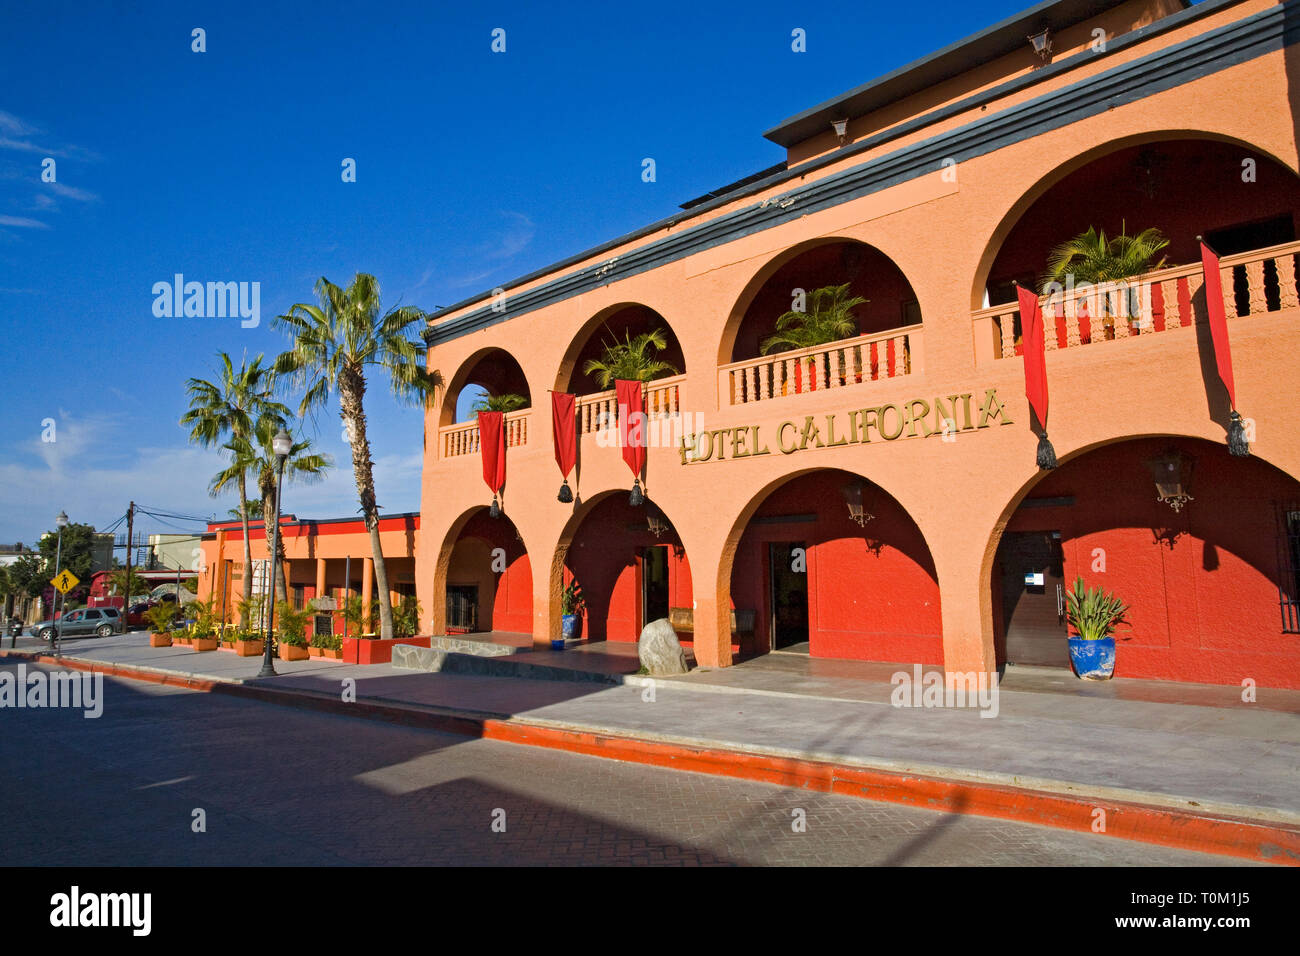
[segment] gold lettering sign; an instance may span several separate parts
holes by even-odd
[[[930,400],[919,398],[849,411],[780,422],[772,435],[776,449],[781,455],[790,455],[804,450],[884,441],[891,442],[904,438],[928,438],[941,435],[945,440],[956,433],[984,429],[994,424],[1007,425],[1013,424],[995,388],[988,388],[972,409],[976,393],[937,396]],[[682,436],[679,452],[682,465],[726,459],[728,448],[732,459],[772,454],[760,425],[743,425]]]

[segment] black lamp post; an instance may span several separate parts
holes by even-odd
[[[53,647],[56,658],[60,655],[58,639],[61,622],[61,614],[66,602],[66,594],[61,589],[55,600],[60,613],[54,614],[53,641]],[[55,579],[59,576],[61,568],[61,539],[62,531],[70,521],[65,512],[61,510],[55,519],[57,529],[56,560]]]
[[[274,602],[278,560],[280,502],[284,465],[293,444],[291,435],[282,427],[272,440],[272,447],[277,460],[277,480],[272,532],[269,557],[271,569],[268,594],[269,608],[267,629],[264,644],[263,665],[257,677],[272,677],[276,675],[272,660],[272,642],[274,630]]]

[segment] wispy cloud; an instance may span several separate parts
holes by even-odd
[[[14,115],[0,109],[0,130],[19,136],[25,136],[40,132],[38,129],[27,124]]]
[[[32,137],[45,135],[45,130],[11,113],[0,111],[0,135],[0,150],[6,150],[39,154],[52,157],[90,161],[98,160],[100,156],[92,150],[75,144],[51,145],[42,145],[34,141]]]
[[[49,190],[61,197],[83,202],[97,202],[101,198],[96,194],[90,191],[56,182],[47,184]]]
[[[0,226],[6,226],[16,228],[49,229],[49,225],[41,221],[29,218],[4,215],[0,215]]]
[[[500,214],[509,221],[497,237],[470,250],[467,257],[488,266],[473,273],[448,280],[448,284],[453,287],[469,286],[488,278],[503,267],[510,260],[516,257],[530,245],[535,235],[535,225],[529,217],[521,213],[510,211],[504,211]]]

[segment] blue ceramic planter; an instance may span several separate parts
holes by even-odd
[[[1068,640],[1071,659],[1074,671],[1079,678],[1085,680],[1107,680],[1113,676],[1115,661],[1115,644],[1113,636],[1097,640],[1087,640],[1071,635]]]
[[[580,615],[573,615],[567,614],[562,616],[562,635],[565,640],[573,640],[579,638],[581,633],[582,619]]]

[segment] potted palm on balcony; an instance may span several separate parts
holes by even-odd
[[[478,412],[482,411],[507,413],[528,407],[529,401],[525,396],[514,393],[507,393],[497,394],[487,393],[476,401],[471,407],[471,411]]]
[[[1098,589],[1086,589],[1081,575],[1077,576],[1071,589],[1066,592],[1066,621],[1076,633],[1068,637],[1072,665],[1077,676],[1085,680],[1107,680],[1113,676],[1115,657],[1114,629],[1124,621],[1129,607],[1111,593]]]
[[[1121,282],[1163,267],[1166,261],[1164,257],[1153,263],[1157,255],[1170,244],[1157,228],[1148,228],[1133,236],[1126,235],[1126,224],[1122,224],[1120,235],[1108,238],[1104,230],[1093,227],[1055,247],[1049,255],[1047,270],[1041,281],[1040,292],[1046,294],[1053,285],[1064,287],[1071,276],[1075,288],[1088,285],[1099,286]],[[1100,318],[1106,339],[1114,338],[1115,315],[1111,315],[1110,296],[1103,296],[1103,315],[1089,317]],[[1139,322],[1142,316],[1129,315],[1126,302],[1122,308],[1129,323]],[[1092,337],[1081,331],[1081,341]]]
[[[809,294],[809,308],[805,311],[791,310],[777,318],[775,333],[761,342],[759,352],[763,355],[814,347],[850,338],[858,333],[859,327],[854,308],[870,301],[862,297],[849,295],[850,285],[819,287]],[[809,391],[816,388],[816,356],[806,358]],[[795,392],[803,391],[802,381],[796,381]]]
[[[601,390],[611,388],[616,380],[647,382],[679,372],[672,364],[657,358],[658,354],[667,348],[667,330],[661,326],[639,334],[633,338],[627,330],[623,342],[614,341],[606,344],[600,357],[587,360],[583,367],[583,374],[594,376]]]

